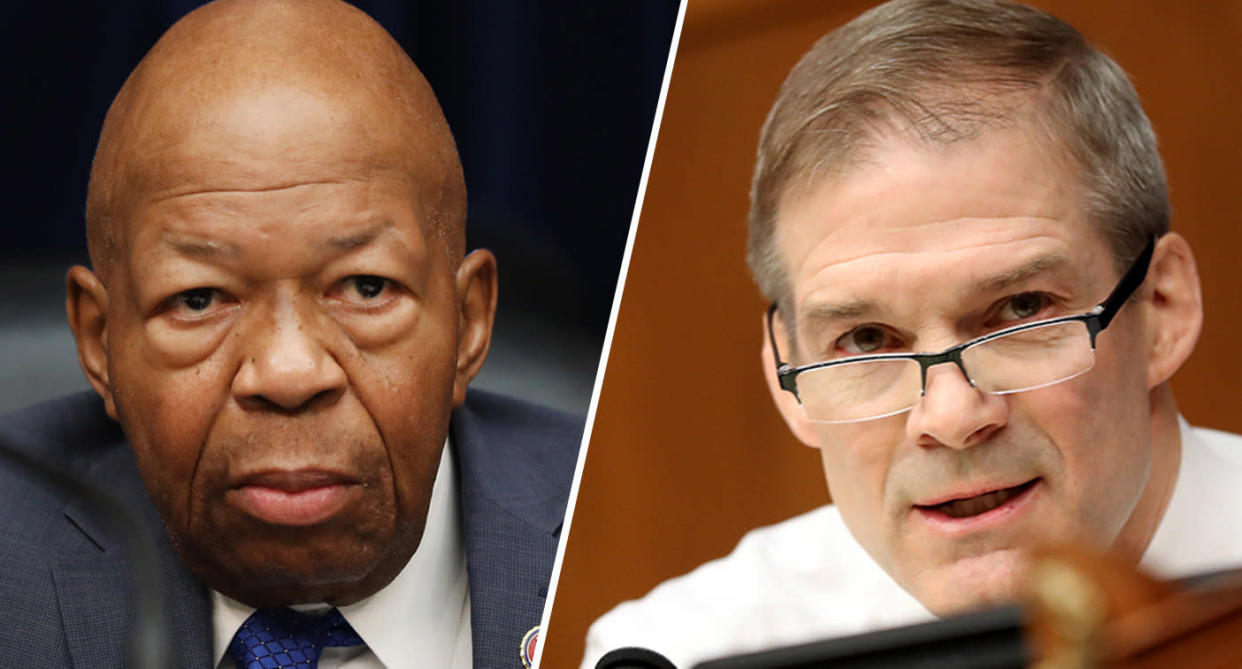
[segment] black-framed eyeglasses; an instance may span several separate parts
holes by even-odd
[[[1155,238],[1151,239],[1105,301],[1083,314],[1027,323],[993,332],[935,353],[886,353],[856,356],[793,367],[781,359],[771,322],[778,306],[774,302],[767,311],[767,325],[781,388],[794,394],[811,421],[823,423],[853,423],[900,414],[912,408],[925,393],[927,370],[932,366],[952,361],[975,389],[1000,396],[1045,387],[1077,377],[1093,368],[1096,336],[1110,325],[1115,315],[1145,279],[1155,246]]]

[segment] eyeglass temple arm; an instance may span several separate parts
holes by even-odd
[[[770,304],[766,314],[767,328],[777,373],[778,381],[782,389],[791,392],[797,397],[796,384],[792,375],[782,373],[789,369],[788,364],[781,359],[774,332],[773,321],[775,313],[778,307],[778,303],[774,302]]]
[[[1124,304],[1144,281],[1147,274],[1157,238],[1153,237],[1145,246],[1113,292],[1101,305],[1102,309],[1099,315],[1100,329],[1105,329]]]
[[[774,315],[778,307],[777,303],[773,302],[769,306],[766,313],[767,328],[771,346],[773,353],[776,366],[779,368],[785,364],[781,359],[775,338],[773,324]]]

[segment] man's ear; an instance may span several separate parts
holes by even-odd
[[[108,361],[108,332],[107,328],[108,296],[107,290],[96,274],[86,267],[78,265],[69,269],[66,278],[66,310],[68,322],[74,336],[80,365],[93,389],[103,399],[107,413],[115,420],[119,420],[111,390]]]
[[[1203,310],[1199,278],[1192,251],[1184,238],[1176,233],[1167,233],[1158,241],[1144,286],[1149,298],[1146,302],[1149,326],[1147,383],[1150,390],[1167,381],[1185,361],[1194,349],[1202,328]]]
[[[494,255],[486,249],[479,249],[470,253],[464,258],[457,271],[456,284],[459,317],[457,363],[453,394],[454,407],[460,407],[464,402],[467,387],[480,370],[489,350],[498,294],[497,265]]]
[[[817,448],[820,446],[819,438],[813,424],[807,417],[803,408],[794,394],[781,388],[776,371],[775,353],[772,348],[771,340],[768,335],[766,316],[763,324],[761,361],[766,382],[774,403],[790,429],[796,437],[806,445]],[[772,331],[778,342],[788,342],[785,332],[783,321],[777,312],[772,314]]]

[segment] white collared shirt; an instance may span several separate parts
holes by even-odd
[[[361,646],[325,648],[319,662],[320,669],[365,669],[411,667],[443,667],[447,669],[470,669],[472,661],[470,610],[465,554],[461,533],[460,512],[452,453],[446,440],[430,499],[425,529],[419,547],[406,565],[390,584],[370,597],[351,605],[339,607],[342,614],[365,643]],[[213,590],[211,594],[214,637],[214,655],[217,669],[234,669],[235,664],[226,651],[236,631],[255,610]],[[292,607],[304,611],[331,608],[326,603]]]
[[[881,569],[849,533],[834,506],[828,505],[783,522],[747,533],[730,555],[704,564],[688,574],[663,582],[641,599],[622,603],[594,622],[588,633],[582,669],[591,669],[606,651],[625,646],[647,647],[663,654],[677,666],[688,667],[708,659],[934,620],[934,616]],[[1141,562],[1141,568],[1161,578],[1176,578],[1203,571],[1242,566],[1242,436],[1189,426],[1183,419],[1180,424],[1182,452],[1178,478],[1164,516]]]

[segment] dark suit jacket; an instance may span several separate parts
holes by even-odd
[[[464,407],[453,413],[450,430],[457,466],[469,582],[475,667],[519,667],[522,636],[540,621],[582,430],[581,420],[484,392],[471,391]],[[132,635],[133,601],[127,552],[113,522],[79,496],[63,492],[0,458],[0,667],[119,667],[125,664],[126,642]],[[41,404],[0,419],[0,440],[55,466],[78,472],[110,489],[137,512],[157,544],[173,656],[176,667],[212,667],[211,623],[208,591],[181,564],[142,485],[132,453],[118,425],[109,419],[94,394],[82,393]]]

